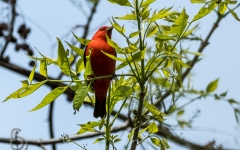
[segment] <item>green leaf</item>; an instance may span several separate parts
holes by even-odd
[[[136,15],[134,14],[126,14],[125,16],[119,17],[114,17],[115,19],[124,20],[136,20]]]
[[[226,0],[224,1],[228,4],[236,4],[237,2],[237,0]]]
[[[104,140],[104,138],[98,138],[92,143],[94,144]]]
[[[118,138],[114,140],[114,143],[116,143],[122,140],[119,138]]]
[[[130,86],[122,85],[124,86],[118,86],[115,91],[114,94],[114,96],[124,97],[128,97],[132,94],[133,90],[132,89]]]
[[[29,81],[31,85],[32,80],[33,80],[36,68],[36,62],[29,76]]]
[[[205,16],[209,14],[212,10],[214,10],[217,5],[215,2],[212,2],[212,3],[207,6],[209,7],[205,7],[204,8],[205,4],[194,17],[192,21],[193,22],[200,19]]]
[[[118,45],[118,44],[113,41],[106,35],[107,41],[109,45],[115,49],[116,50],[121,52],[119,53],[123,53],[122,47],[121,49]]]
[[[93,74],[93,71],[91,65],[91,57],[90,59],[91,55],[91,49],[89,55],[85,57],[86,59],[86,64],[84,74],[84,78],[87,79],[87,75],[88,76]]]
[[[152,137],[150,138],[152,143],[157,146],[161,145],[160,144],[160,140],[159,139],[155,137]]]
[[[239,125],[239,122],[240,110],[236,108],[235,107],[234,112],[236,121]]]
[[[101,50],[102,54],[103,52],[104,54],[112,59],[123,62],[125,61],[125,59],[116,57],[116,56],[109,54]]]
[[[80,85],[75,93],[75,95],[73,101],[73,108],[76,112],[76,109],[78,112],[81,107],[84,101],[85,97],[86,97],[91,84],[87,85],[89,86],[84,85]]]
[[[155,25],[151,25],[148,29],[146,35],[146,37],[150,37],[155,34],[158,30],[157,26]]]
[[[160,42],[164,41],[173,40],[175,41],[175,38],[171,36],[163,35],[159,35],[155,37],[155,41],[160,41]]]
[[[58,42],[58,65],[63,73],[69,76],[71,75],[71,73],[69,64],[66,52],[60,40],[57,38]]]
[[[156,1],[157,0],[146,0],[142,3],[141,3],[140,7],[143,7],[152,3]]]
[[[171,33],[176,34],[179,38],[181,35],[184,31],[187,25],[188,19],[189,17],[186,13],[185,9],[183,7],[182,13],[180,15],[175,21],[171,28]]]
[[[18,96],[20,92],[21,93],[26,87],[22,87],[20,88],[8,96],[3,102],[4,102],[12,98],[16,99],[20,97]]]
[[[191,3],[198,3],[196,4],[206,3],[206,0],[191,0]]]
[[[165,148],[169,149],[170,147],[166,139],[164,137],[161,141]]]
[[[219,79],[217,79],[209,83],[206,89],[206,92],[209,93],[214,92],[216,89],[217,88]]]
[[[40,63],[40,71],[39,71],[41,75],[44,75],[42,76],[47,77],[47,67],[46,60],[41,60]]]
[[[217,11],[221,14],[224,14],[225,10],[226,12],[227,7],[225,3],[223,2],[222,1],[219,5],[219,10]]]
[[[99,126],[98,125],[100,132],[104,124],[105,120],[105,118],[102,118],[100,121]]]
[[[74,37],[78,40],[77,41],[86,46],[88,45],[91,40],[87,39],[83,39],[78,37],[73,33]]]
[[[158,128],[155,122],[152,122],[149,126],[148,131],[151,135],[152,134],[158,132]]]
[[[21,81],[22,83],[22,87],[26,87],[30,85],[29,84],[28,80],[23,80]]]
[[[127,0],[107,0],[110,2],[114,4],[117,4],[123,6],[127,6],[132,7],[131,3]]]
[[[112,18],[113,22],[110,21],[111,25],[122,35],[124,36],[125,29],[123,25],[122,27],[113,19],[115,18]]]
[[[231,9],[229,9],[234,18],[238,21],[240,21],[240,19],[235,12]]]
[[[149,9],[148,11],[145,11],[142,15],[142,21],[144,21],[144,20],[149,18],[150,13]]]
[[[183,67],[190,68],[188,65],[181,60],[179,59],[175,59],[175,61],[174,59],[175,63]]]
[[[164,75],[168,78],[171,74],[167,69],[163,68],[161,69]]]
[[[84,50],[80,48],[74,46],[67,42],[66,42],[73,51],[81,57],[83,57],[84,53]]]
[[[58,97],[70,87],[68,86],[64,86],[66,87],[58,87],[53,90],[45,96],[43,100],[42,100],[40,104],[39,104],[34,108],[31,110],[29,111],[35,111],[44,107],[53,101]]]
[[[220,94],[221,97],[225,97],[227,95],[227,91]]]
[[[75,68],[76,66],[75,71],[76,69],[76,73],[80,73],[83,69],[84,71],[84,63],[83,58],[79,58],[77,62]]]
[[[32,93],[42,86],[43,84],[47,82],[47,80],[44,80],[44,81],[29,85],[30,86],[27,86],[25,90],[18,94],[18,96],[19,98],[24,97],[31,94]]]
[[[159,121],[163,121],[163,117],[166,115],[159,110],[153,105],[148,103],[148,102],[144,100],[143,103],[146,108],[152,113],[155,118],[156,116]]]
[[[240,102],[237,102],[237,101],[233,99],[230,99],[228,100],[229,104],[240,104]]]
[[[137,36],[137,34],[138,36],[141,31],[135,31],[137,32],[132,32],[129,36],[129,38],[132,38]]]
[[[185,110],[180,110],[179,112],[178,110],[177,116],[182,116],[184,114]]]

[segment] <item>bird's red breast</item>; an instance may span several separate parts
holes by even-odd
[[[84,54],[84,63],[86,68],[86,57],[90,54],[91,54],[90,58],[93,74],[88,77],[97,77],[110,75],[114,75],[115,73],[115,67],[116,61],[110,58],[100,51],[104,51],[106,53],[116,56],[116,52],[114,48],[112,48],[107,42],[106,35],[106,33],[110,39],[111,37],[112,31],[112,27],[104,26],[100,28],[99,28],[97,32],[94,35],[92,39],[86,48]],[[110,78],[107,78],[103,79],[95,80],[92,85],[95,92],[95,98],[96,100],[94,112],[94,117],[103,117],[106,113],[106,107],[105,109],[106,101],[106,97],[108,89],[111,80]]]

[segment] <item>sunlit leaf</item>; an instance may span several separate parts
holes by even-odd
[[[18,94],[18,96],[19,98],[24,97],[32,93],[42,86],[43,84],[47,82],[47,80],[44,80],[44,81],[29,85],[30,86],[27,86],[25,90]]]
[[[83,39],[79,37],[78,37],[72,32],[74,36],[77,40],[77,41],[86,46],[88,45],[91,40],[87,39]]]
[[[212,10],[214,10],[217,5],[215,2],[212,2],[212,3],[207,6],[209,7],[205,7],[205,4],[194,17],[192,21],[193,22],[200,19],[205,16],[209,14]]]
[[[171,36],[163,35],[159,35],[155,37],[155,41],[160,41],[160,42],[164,41],[173,40],[175,41],[175,38]]]
[[[79,58],[76,64],[76,69],[75,67],[76,73],[80,73],[83,69],[84,71],[84,63],[83,58]]]
[[[150,37],[155,34],[158,30],[157,26],[155,25],[151,25],[148,29],[146,35],[146,37]]]
[[[128,6],[132,7],[131,3],[127,0],[107,0],[110,2],[114,4],[117,4],[123,6]]]
[[[187,25],[189,16],[187,15],[185,10],[184,7],[180,15],[175,21],[171,28],[171,33],[178,35],[178,37],[181,36],[181,35],[184,31]]]
[[[149,126],[148,131],[151,135],[152,134],[158,132],[158,128],[155,122],[152,122]]]
[[[113,22],[110,21],[111,25],[122,35],[124,35],[125,29],[123,25],[122,27],[113,19],[115,18],[112,18]]]
[[[157,0],[145,0],[145,1],[141,3],[140,7],[143,7],[152,3],[156,1]]]
[[[206,3],[206,0],[191,0],[191,3],[198,3],[196,4]]]
[[[29,76],[29,82],[31,83],[34,77],[35,72],[36,68],[36,62]]]
[[[214,92],[216,89],[217,88],[219,79],[217,79],[209,83],[206,89],[206,92],[209,93]]]
[[[137,34],[138,36],[141,31],[135,31],[137,32],[132,32],[129,36],[129,38],[132,38],[137,36]]]
[[[40,69],[39,73],[45,77],[47,77],[47,67],[46,60],[41,60],[40,63]]]
[[[91,54],[91,49],[89,55],[85,57],[86,59],[86,64],[84,74],[84,78],[87,79],[87,75],[88,76],[93,74],[93,71],[91,65],[91,58],[90,60]]]
[[[231,9],[229,9],[234,18],[238,21],[240,21],[240,19],[235,12]]]
[[[101,52],[105,54],[107,56],[115,60],[123,62],[125,61],[125,59],[116,57],[116,56],[109,54],[101,50]]]
[[[104,140],[104,138],[98,138],[92,143],[94,144]]]
[[[126,14],[125,16],[119,17],[115,17],[115,19],[124,20],[136,20],[136,15],[134,14]]]
[[[19,92],[20,93],[27,87],[22,87],[20,88],[8,96],[3,102],[4,102],[12,98],[16,98],[15,99],[19,98],[18,94],[19,96]]]
[[[84,101],[85,97],[86,97],[91,84],[87,85],[89,86],[84,85],[80,85],[75,93],[75,95],[73,101],[73,109],[79,111],[79,110],[81,107]]]
[[[159,146],[160,142],[160,140],[158,138],[152,137],[150,138],[152,143],[157,146]]]
[[[181,60],[179,59],[175,59],[174,61],[178,64],[183,67],[190,68],[188,65]]]
[[[106,35],[107,41],[109,45],[115,49],[116,50],[121,52],[119,53],[123,53],[123,52],[122,48],[119,47],[117,43],[116,43],[112,40]]]
[[[81,57],[83,57],[84,53],[84,50],[80,48],[74,46],[67,42],[66,42],[72,50],[76,53]]]
[[[165,148],[169,149],[170,147],[166,139],[164,137],[161,141]]]
[[[29,111],[35,111],[44,107],[53,101],[58,97],[64,92],[68,89],[69,86],[64,86],[66,87],[58,87],[53,90],[45,96],[43,100],[42,100],[40,104],[39,104],[34,108],[31,110]]]
[[[184,114],[185,110],[181,110],[177,112],[177,116],[182,116]]]
[[[225,10],[226,12],[227,7],[225,3],[223,2],[222,1],[219,5],[219,10],[218,10],[220,14],[224,14]]]
[[[57,38],[58,42],[58,65],[63,73],[70,76],[71,73],[69,64],[66,52],[60,40],[58,39]]]

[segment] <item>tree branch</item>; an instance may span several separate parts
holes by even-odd
[[[24,140],[29,144],[27,145],[32,145],[41,146],[51,144],[63,143],[64,138],[55,138],[57,139],[41,140]],[[99,136],[105,133],[106,132],[102,132],[100,133],[91,133],[83,135],[76,135],[69,137],[68,138],[68,139],[75,140],[79,140],[83,139],[92,138],[98,136]],[[130,120],[126,120],[122,125],[114,127],[111,129],[111,133],[122,131],[123,131],[129,127],[130,126],[129,121]],[[3,143],[7,143],[9,144],[11,139],[9,138],[0,138],[0,141]],[[18,141],[16,140],[15,140],[16,142],[15,143]],[[14,140],[13,143],[14,145]]]

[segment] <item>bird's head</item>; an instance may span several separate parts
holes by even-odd
[[[100,27],[94,35],[92,39],[94,39],[92,40],[100,38],[106,40],[106,33],[110,39],[111,37],[113,27],[111,26],[103,26],[101,27]]]

